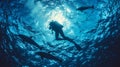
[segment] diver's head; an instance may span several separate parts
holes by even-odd
[[[58,21],[53,20],[48,24],[51,25],[52,25],[56,23]]]
[[[56,20],[52,20],[51,22],[58,22]]]

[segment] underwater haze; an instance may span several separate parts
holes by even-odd
[[[0,67],[120,67],[120,0],[0,0]],[[53,25],[52,29],[50,26],[51,21],[52,22],[57,22],[61,27]],[[61,39],[57,39],[58,36]]]

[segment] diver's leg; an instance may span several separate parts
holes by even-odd
[[[59,32],[55,32],[56,41],[57,40],[64,40],[61,38],[59,38]]]
[[[64,35],[64,33],[61,29],[60,33],[62,37],[66,40],[72,41],[74,40]]]
[[[57,32],[55,32],[55,37],[57,41],[58,39],[59,33]]]
[[[74,41],[72,41],[74,40],[70,38],[65,36],[62,30],[60,32],[61,35],[64,39],[69,41],[73,43],[78,50],[81,50],[81,47]]]
[[[67,38],[64,34],[62,30],[59,31],[61,36],[65,39]]]

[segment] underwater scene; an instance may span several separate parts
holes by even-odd
[[[0,67],[120,67],[120,0],[0,0]]]

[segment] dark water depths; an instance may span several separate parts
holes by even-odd
[[[118,0],[0,0],[0,67],[119,67],[120,65],[120,12],[120,1]],[[66,36],[70,38],[79,45],[82,49],[83,50],[78,51],[75,46],[74,44],[69,41],[65,40],[55,40],[55,33],[56,32],[49,30],[49,22],[53,20],[54,20],[58,22],[62,25],[63,25],[63,31],[65,35]],[[40,52],[38,51],[48,53],[44,55],[43,56],[43,57],[35,53],[38,52]],[[25,36],[26,37],[20,37],[19,34],[21,34]],[[50,59],[51,54],[52,56],[52,60]],[[79,10],[76,9],[79,8],[83,7]],[[92,5],[95,8],[91,8]],[[58,61],[62,60],[62,62]]]

